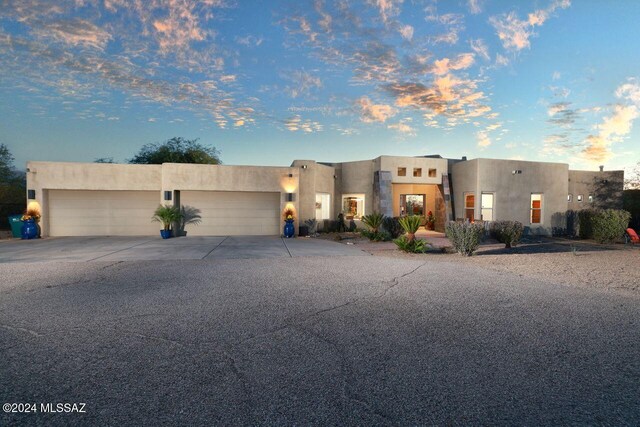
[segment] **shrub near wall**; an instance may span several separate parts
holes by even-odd
[[[606,209],[595,214],[591,219],[593,238],[600,243],[612,243],[619,239],[623,236],[631,218],[631,214],[624,210]]]
[[[476,251],[485,232],[484,224],[480,223],[457,222],[451,221],[445,225],[445,233],[453,245],[455,250],[462,255],[471,256]]]
[[[523,224],[517,221],[497,221],[492,224],[492,230],[496,239],[499,243],[504,243],[506,248],[510,248],[517,245],[520,240],[524,230]]]
[[[586,209],[578,211],[578,227],[579,229],[578,234],[580,238],[585,239],[589,239],[593,238],[593,230],[592,226],[593,218],[598,212],[598,210],[592,209]]]

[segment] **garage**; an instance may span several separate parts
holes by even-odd
[[[202,223],[198,225],[192,225],[185,227],[189,235],[207,235],[211,236],[234,235],[281,235],[280,224],[280,192],[229,192],[207,191],[180,191],[180,205],[194,207],[201,210]]]
[[[160,195],[159,191],[71,190],[48,190],[48,224],[50,236],[123,236],[158,235],[162,224],[152,222],[151,218],[160,201]]]

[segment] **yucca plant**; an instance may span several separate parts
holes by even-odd
[[[162,222],[164,230],[170,230],[173,223],[177,223],[181,220],[182,216],[179,208],[175,206],[165,205],[159,205],[155,211],[152,220],[156,222]]]
[[[419,228],[422,221],[422,216],[415,215],[411,215],[399,219],[400,224],[407,234],[407,240],[410,242],[414,240],[415,234]]]
[[[370,228],[373,233],[378,233],[379,229],[383,223],[384,215],[381,213],[374,213],[372,214],[363,216],[362,221],[366,226]]]

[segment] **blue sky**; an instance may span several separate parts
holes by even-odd
[[[294,158],[339,161],[373,158],[381,154],[400,155],[440,154],[447,157],[484,157],[565,162],[578,169],[633,167],[640,159],[639,127],[640,89],[639,1],[455,1],[367,0],[363,1],[89,0],[5,0],[0,5],[0,142],[9,146],[20,168],[28,160],[89,161],[106,156],[123,163],[144,144],[181,136],[218,147],[226,164],[288,165]]]

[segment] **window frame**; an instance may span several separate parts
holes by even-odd
[[[464,192],[463,195],[464,215],[464,219],[468,219],[470,221],[475,221],[475,192]],[[468,196],[472,196],[473,198],[473,204],[470,208],[467,203],[468,199],[467,200]],[[471,217],[468,216],[469,211],[473,212],[472,213]]]
[[[407,169],[406,167],[398,167],[397,170],[397,176],[402,177],[406,177]],[[400,172],[402,171],[403,173]]]
[[[567,201],[568,203],[572,203],[573,201],[573,196],[570,192],[567,197]]]
[[[428,168],[428,177],[431,178],[437,178],[437,168]]]
[[[482,221],[495,221],[495,192],[484,191],[486,192],[481,192],[480,207],[481,214],[480,217]],[[484,199],[483,195],[490,195],[491,197],[491,207],[489,208],[485,208],[483,203]],[[484,217],[484,213],[482,213],[486,210],[490,210],[491,212],[491,219],[487,220]]]
[[[422,168],[420,167],[414,167],[413,170],[413,177],[416,178],[422,177]]]
[[[345,219],[352,219],[346,217],[350,216],[348,212],[345,212],[345,203],[346,199],[352,199],[356,200],[356,206],[359,199],[361,202],[362,212],[358,213],[359,214],[353,216],[353,219],[358,219],[358,220],[362,218],[362,216],[366,215],[366,195],[363,193],[350,193],[346,194],[341,194],[341,203],[342,211],[345,215]]]
[[[543,225],[544,201],[544,193],[531,193],[530,198],[530,203],[529,208],[530,212],[529,219],[530,225]],[[534,223],[534,212],[539,210],[539,218],[538,216],[539,221]],[[540,206],[537,208],[534,207],[534,201],[540,201]],[[539,196],[539,200],[535,200],[533,196]]]
[[[578,194],[577,197],[577,202],[580,203],[583,201],[583,196],[582,194]]]

